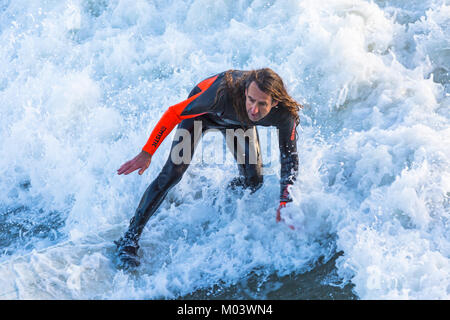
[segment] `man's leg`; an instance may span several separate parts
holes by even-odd
[[[133,267],[139,265],[137,254],[139,240],[146,223],[159,207],[162,202],[171,188],[177,184],[181,179],[188,167],[196,146],[203,133],[207,128],[207,123],[202,115],[200,117],[183,120],[179,125],[171,148],[171,152],[167,161],[159,174],[153,181],[145,191],[137,208],[134,216],[130,221],[130,225],[124,236],[116,242],[119,254],[119,258],[123,267]],[[186,147],[186,142],[190,148],[190,155],[182,155],[185,150],[182,147],[177,155],[177,159],[172,159],[173,149],[181,143]],[[194,125],[194,121],[201,121],[202,125]],[[181,139],[191,139],[187,142]],[[201,132],[194,132],[196,130]],[[185,161],[178,161],[181,159]]]
[[[249,188],[252,193],[259,189],[262,185],[263,181],[262,166],[262,159],[257,128],[254,126],[244,131],[240,129],[235,130],[229,129],[225,129],[221,130],[225,136],[228,148],[229,148],[238,164],[239,176],[235,178],[230,182],[229,187],[234,190],[236,187]]]

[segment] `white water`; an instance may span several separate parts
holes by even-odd
[[[0,0],[0,224],[0,287],[8,279],[8,291],[0,298],[133,299],[177,298],[199,289],[236,284],[253,272],[261,276],[297,274],[310,270],[321,256],[330,259],[336,251],[344,251],[337,261],[337,278],[329,280],[333,285],[354,284],[354,293],[361,299],[450,299],[450,240],[449,235],[450,155],[449,98],[450,40],[450,6],[446,0],[412,1],[366,1],[360,0],[308,1],[209,0],[171,1],[117,0],[25,1]],[[125,231],[143,192],[164,164],[169,150],[171,137],[160,147],[145,175],[116,176],[115,170],[138,153],[166,107],[184,99],[195,83],[212,74],[229,69],[248,69],[270,66],[282,76],[291,94],[304,104],[299,131],[300,174],[292,193],[296,200],[285,209],[286,219],[298,228],[295,232],[274,221],[278,195],[278,161],[273,161],[274,174],[269,174],[259,192],[239,199],[223,193],[225,184],[238,172],[234,164],[192,166],[148,224],[142,239],[143,265],[137,276],[114,270],[105,251]],[[274,142],[268,150],[263,146],[266,158],[278,152]],[[90,249],[82,247],[89,239]]]

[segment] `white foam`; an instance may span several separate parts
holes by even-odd
[[[123,232],[149,182],[156,176],[168,156],[171,135],[158,151],[145,175],[116,176],[116,168],[137,154],[166,107],[184,99],[195,83],[210,75],[230,68],[243,69],[269,66],[281,74],[293,96],[306,105],[299,130],[300,175],[292,190],[294,201],[285,210],[286,220],[296,226],[296,233],[274,221],[279,189],[277,160],[263,186],[255,195],[245,194],[241,200],[222,193],[227,182],[238,172],[232,162],[218,167],[200,163],[192,166],[149,223],[142,238],[144,261],[138,279],[113,269],[104,252],[89,253],[71,246],[34,254],[19,264],[11,262],[24,252],[20,248],[7,260],[14,266],[0,269],[6,280],[14,267],[15,280],[13,298],[172,298],[217,284],[234,285],[251,272],[283,275],[308,271],[321,256],[330,259],[334,251],[344,251],[337,263],[339,277],[354,284],[354,292],[362,299],[449,299],[449,158],[449,5],[444,1],[387,2],[355,0],[317,1],[185,1],[74,1],[47,3],[11,1],[1,6],[0,32],[0,109],[0,208],[2,212],[22,206],[45,212],[60,212],[65,221],[62,237],[78,243],[100,231],[111,230],[102,242],[104,247]],[[275,142],[267,152],[266,159],[279,152]]]

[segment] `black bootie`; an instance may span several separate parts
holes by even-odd
[[[117,264],[118,268],[127,270],[137,268],[140,264],[138,253],[139,246],[138,243],[138,239],[130,233],[126,231],[125,235],[118,240],[114,242],[116,246],[118,263]]]

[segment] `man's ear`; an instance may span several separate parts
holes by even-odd
[[[272,107],[273,107],[277,106],[279,101],[275,100],[273,100],[272,103]]]

